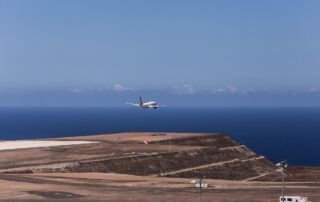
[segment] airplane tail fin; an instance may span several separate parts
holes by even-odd
[[[140,95],[139,99],[140,97],[140,105],[143,105],[142,97]]]

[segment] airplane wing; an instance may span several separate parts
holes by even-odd
[[[133,103],[126,102],[128,103],[125,104],[127,104],[139,107],[139,104]]]

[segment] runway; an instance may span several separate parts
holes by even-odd
[[[97,143],[94,141],[56,141],[52,140],[46,141],[40,140],[42,141],[32,140],[19,140],[17,141],[4,141],[0,142],[0,150],[11,150],[18,149],[37,148],[45,147],[64,146],[71,145],[88,144]]]

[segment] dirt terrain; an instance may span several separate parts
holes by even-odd
[[[89,144],[4,150],[0,151],[0,200],[7,201],[159,201],[197,201],[199,196],[198,190],[190,181],[200,176],[204,178],[210,187],[204,189],[201,197],[203,201],[277,201],[281,193],[281,171],[270,161],[264,157],[256,154],[244,145],[239,144],[226,135],[218,134],[190,133],[119,133],[88,136],[47,139],[57,141],[94,141]],[[299,195],[308,196],[311,201],[320,201],[320,169],[309,167],[293,167],[288,168],[286,172],[287,176],[286,191],[287,195]]]

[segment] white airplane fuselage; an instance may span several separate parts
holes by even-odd
[[[149,102],[141,103],[139,106],[140,108],[147,109],[153,108],[154,109],[158,108],[158,106],[156,102],[155,101],[151,101]]]

